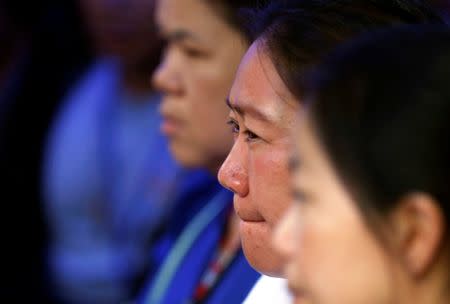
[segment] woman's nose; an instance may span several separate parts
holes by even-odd
[[[175,94],[179,93],[180,89],[180,85],[179,78],[175,72],[174,66],[173,68],[174,63],[170,61],[170,57],[165,56],[153,74],[151,80],[153,87],[157,90],[162,92],[166,94]]]
[[[242,197],[246,196],[249,192],[248,177],[247,170],[244,164],[245,162],[245,153],[239,153],[238,149],[235,143],[227,158],[220,168],[218,175],[219,182],[226,188],[232,191],[236,194]]]

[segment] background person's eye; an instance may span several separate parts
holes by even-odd
[[[206,57],[207,54],[203,51],[195,48],[184,46],[182,47],[183,51],[186,56],[193,59]]]

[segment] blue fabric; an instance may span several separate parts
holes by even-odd
[[[204,173],[184,170],[178,167],[168,151],[166,139],[159,133],[160,117],[158,111],[160,96],[153,94],[134,96],[127,94],[120,86],[118,66],[112,61],[101,61],[91,69],[63,104],[62,109],[52,128],[46,152],[44,172],[44,188],[48,218],[53,238],[49,251],[49,264],[51,268],[51,277],[60,296],[66,303],[118,303],[129,299],[133,283],[149,265],[148,253],[152,245],[150,241],[172,209],[175,202],[182,200],[192,205],[204,188],[208,189],[215,181]]]
[[[202,275],[207,268],[217,248],[224,231],[231,207],[232,195],[227,190],[221,189],[219,184],[215,191],[210,194],[207,199],[209,204],[213,203],[212,199],[216,197],[218,193],[222,194],[228,192],[221,196],[223,204],[223,208],[219,215],[212,218],[210,222],[197,238],[183,259],[174,276],[167,287],[160,302],[151,304],[160,304],[187,303],[191,298],[199,282]],[[224,273],[220,280],[207,298],[205,303],[213,304],[226,303],[241,303],[244,299],[260,275],[250,267],[241,250],[240,251],[234,261]],[[159,254],[152,256],[158,265],[162,265],[170,250],[176,242],[175,236],[179,236],[181,232],[177,226],[173,226],[173,231],[164,237],[161,242],[164,245]],[[155,287],[155,278],[151,278],[139,300],[138,303],[143,304],[150,304],[149,296]],[[178,214],[183,214],[192,220],[192,210],[198,213],[201,208],[205,208],[205,201],[202,205],[192,206],[184,206]]]
[[[228,271],[222,279],[219,288],[215,290],[205,303],[212,304],[219,304],[234,303],[238,304],[242,303],[260,276],[261,275],[250,267],[241,249],[239,254]]]

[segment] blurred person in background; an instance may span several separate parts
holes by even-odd
[[[45,249],[48,241],[47,228],[43,213],[43,205],[41,189],[41,163],[45,136],[49,123],[60,100],[70,84],[84,68],[89,59],[84,39],[72,1],[45,1],[33,2],[17,0],[0,0],[0,176],[2,211],[3,217],[0,228],[2,242],[1,265],[3,280],[0,289],[0,301],[7,303],[23,303],[27,302],[52,303],[47,284],[47,273],[45,263]]]
[[[428,0],[429,4],[434,7],[436,8],[436,9],[445,20],[448,25],[450,25],[450,1],[448,0]]]
[[[153,267],[149,254],[153,241],[164,228],[173,204],[181,194],[186,202],[192,203],[197,195],[217,183],[204,173],[185,170],[176,165],[168,151],[166,140],[158,130],[161,123],[159,111],[160,95],[153,90],[149,82],[150,76],[159,62],[162,43],[155,28],[153,18],[154,0],[80,0],[79,4],[84,23],[89,36],[95,60],[87,72],[68,94],[52,126],[46,152],[44,179],[44,187],[52,237],[52,242],[49,248],[49,262],[54,292],[63,303],[121,303],[133,298],[143,279]]]
[[[301,86],[287,81],[294,78],[300,82],[307,75],[309,70],[319,63],[322,57],[345,40],[381,27],[393,27],[408,23],[430,23],[442,21],[432,11],[418,1],[358,1],[354,0],[306,1],[275,1],[264,10],[257,12],[250,27],[253,33],[253,43],[242,60],[229,95],[228,104],[230,108],[229,115],[235,139],[233,148],[219,171],[220,183],[234,192],[234,207],[240,219],[240,230],[244,252],[251,265],[257,270],[265,274],[251,292],[245,303],[287,303],[286,281],[278,278],[283,276],[282,270],[283,260],[279,253],[273,248],[271,240],[274,227],[291,204],[291,195],[289,165],[289,158],[293,150],[292,132],[296,129],[297,113],[302,107]]]
[[[158,0],[156,11],[156,20],[159,31],[166,42],[163,59],[153,77],[154,84],[164,95],[161,110],[163,118],[161,129],[169,141],[170,150],[178,162],[186,168],[206,168],[214,179],[221,164],[232,146],[233,136],[225,126],[227,113],[225,101],[240,60],[249,45],[243,30],[239,25],[238,10],[243,7],[255,7],[259,1]],[[150,279],[139,300],[140,303],[241,303],[251,287],[259,276],[248,264],[241,249],[238,218],[233,211],[231,194],[228,190],[221,188],[217,181],[217,188],[208,199],[186,211],[178,210],[189,215],[185,225],[168,235],[167,245],[159,268],[155,276]]]
[[[450,304],[450,193],[448,185],[450,168],[450,90],[448,84],[450,77],[450,30],[443,27],[410,26],[368,35],[341,48],[330,56],[312,83],[312,91],[305,90],[307,106],[298,123],[296,139],[298,150],[293,162],[293,182],[294,204],[279,224],[275,237],[276,248],[286,258],[285,273],[295,297],[295,303],[352,304],[410,304]]]

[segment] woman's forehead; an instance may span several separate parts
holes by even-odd
[[[159,29],[163,36],[171,36],[175,33],[181,32],[187,34],[183,36],[195,38],[194,42],[206,42],[218,39],[229,26],[225,21],[217,17],[213,8],[204,1],[198,0],[159,0],[156,11],[156,22]]]
[[[298,109],[298,104],[293,97],[279,76],[269,56],[260,49],[256,41],[250,47],[244,56],[238,69],[230,94],[230,104],[232,108],[245,109],[250,109],[250,112],[260,112],[262,117],[266,117],[268,121],[272,121],[277,120],[277,117],[284,116],[282,112],[296,112]],[[272,111],[276,107],[277,111]]]

